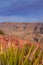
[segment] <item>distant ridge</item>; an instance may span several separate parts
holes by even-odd
[[[6,36],[7,35],[11,35],[19,38],[33,42],[33,41],[42,42],[43,42],[42,39],[43,41],[43,23],[36,23],[24,22],[1,22],[0,25],[0,30],[4,32]],[[38,40],[37,41],[37,39],[38,39]]]

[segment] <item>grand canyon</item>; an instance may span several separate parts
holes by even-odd
[[[43,23],[35,23],[21,22],[1,22],[0,25],[0,65],[4,65],[8,64],[9,65],[31,65],[29,64],[34,65],[38,65],[36,64],[41,65],[43,65]]]
[[[39,42],[43,43],[43,23],[34,23],[22,22],[4,22],[0,23],[0,30],[3,31],[5,35],[11,35],[18,38],[29,41],[30,42]]]

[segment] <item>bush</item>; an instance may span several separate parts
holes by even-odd
[[[3,33],[0,29],[0,35],[4,35],[4,31]]]
[[[0,65],[43,65],[43,62],[42,64],[43,60],[43,49],[42,51],[39,47],[37,48],[36,49],[34,45],[31,46],[27,45],[29,46],[23,45],[23,47],[21,49],[18,45],[16,48],[16,46],[8,48],[8,49],[1,54],[0,52]]]

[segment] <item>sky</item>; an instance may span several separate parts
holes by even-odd
[[[0,22],[43,22],[43,0],[0,0]]]

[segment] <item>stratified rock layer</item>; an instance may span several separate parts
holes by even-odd
[[[3,49],[6,49],[12,45],[17,45],[15,46],[19,45],[22,46],[24,44],[29,45],[27,44],[32,45],[33,44],[37,47],[38,46],[43,49],[43,44],[42,43],[38,43],[34,42],[34,43],[26,41],[27,40],[23,40],[19,38],[13,36],[1,35],[0,36],[0,46],[2,46]],[[0,48],[1,48],[2,47],[0,47]]]

